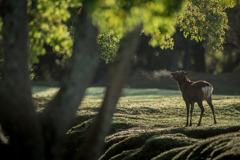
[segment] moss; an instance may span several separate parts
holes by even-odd
[[[200,159],[216,159],[214,160],[221,159],[227,159],[225,158],[232,159],[240,159],[240,148],[239,150],[240,144],[240,132],[235,132],[237,133],[231,133],[225,134],[210,138],[207,138],[207,139],[196,143],[196,144],[185,149],[178,154],[178,155],[172,158],[176,160],[185,159],[197,160]]]
[[[128,160],[146,159],[150,159],[158,155],[163,152],[171,149],[190,145],[195,143],[198,140],[191,138],[189,138],[182,134],[166,134],[162,135],[154,136],[148,139],[143,147],[134,153],[123,159]]]
[[[187,128],[184,134],[189,137],[195,138],[202,139],[213,137],[218,135],[232,132],[236,132],[236,131],[240,130],[240,126],[239,125],[235,125],[229,126],[230,125],[221,126],[215,125],[217,126],[211,126],[195,127]]]
[[[134,149],[141,147],[149,137],[149,135],[147,134],[142,135],[136,134],[135,135],[127,138],[111,146],[104,154],[100,159],[103,160],[108,160],[112,157],[116,155],[121,153],[123,151]]]
[[[112,158],[109,159],[112,160],[122,160],[126,157],[127,157],[138,150],[140,150],[138,149],[140,148],[136,149],[124,151],[122,153],[118,154],[117,155],[112,157]]]
[[[198,159],[200,156],[204,158],[209,158],[218,156],[219,154],[223,152],[222,148],[226,149],[226,145],[231,141],[234,135],[239,134],[234,132],[240,130],[239,126],[209,126],[207,127],[199,127],[167,129],[151,129],[147,130],[143,129],[137,129],[135,130],[131,129],[124,131],[116,133],[106,138],[106,143],[110,146],[101,158],[101,160],[114,158],[117,159],[120,157],[127,160],[130,159],[150,159],[155,157],[159,157],[168,155],[172,155],[174,159],[186,159],[187,157],[190,159]],[[187,147],[184,149],[180,149],[176,151],[172,150],[181,147]],[[172,151],[170,153],[164,153],[170,151]],[[206,139],[207,136],[211,137]],[[224,135],[223,133],[229,133]],[[112,144],[111,146],[108,144]],[[237,145],[237,143],[234,144]]]
[[[172,160],[172,157],[176,156],[176,155],[188,147],[181,147],[179,148],[175,148],[164,152],[151,159],[152,160]]]

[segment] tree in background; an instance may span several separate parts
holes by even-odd
[[[198,42],[204,40],[207,44],[209,48],[215,51],[223,50],[223,45],[225,42],[225,31],[229,29],[228,23],[228,19],[226,11],[227,8],[232,8],[236,5],[233,1],[229,3],[222,4],[223,1],[210,1],[206,0],[202,1],[194,0],[190,0],[186,11],[178,17],[179,21],[180,31],[183,31],[185,38],[190,34],[191,36],[191,40],[194,39]],[[192,53],[194,61],[194,71],[201,72],[206,72],[205,54],[205,50],[202,43],[198,43],[193,46],[193,53]]]
[[[178,24],[176,28],[177,32],[173,35],[174,43],[174,50],[162,50],[155,48],[148,47],[148,49],[143,49],[139,50],[137,60],[138,65],[142,66],[146,69],[153,70],[162,69],[175,70],[179,69],[192,70],[199,72],[203,72],[207,71],[211,73],[213,72],[210,66],[212,62],[216,67],[214,56],[212,56],[218,49],[218,52],[224,52],[230,49],[222,51],[223,47],[227,41],[226,42],[225,33],[227,30],[227,33],[232,32],[231,37],[235,37],[234,33],[235,34],[239,32],[232,28],[238,28],[237,17],[233,21],[231,17],[231,24],[229,24],[227,12],[233,10],[234,4],[233,2],[226,5],[222,5],[222,1],[203,1],[193,0],[188,2],[185,12],[181,12],[177,17]],[[235,57],[228,53],[223,57]],[[155,52],[162,53],[156,55]],[[229,30],[229,25],[231,26],[231,30]],[[236,17],[236,13],[232,15]],[[222,65],[222,62],[217,63]],[[230,36],[226,37],[229,39]]]

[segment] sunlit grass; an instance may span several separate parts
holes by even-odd
[[[123,90],[122,95],[120,99],[117,104],[116,110],[113,117],[112,123],[121,125],[125,126],[136,127],[180,127],[184,127],[186,122],[186,107],[179,90],[148,89],[132,89],[128,88]],[[240,96],[217,95],[213,95],[213,103],[215,110],[217,125],[230,125],[239,124],[240,120]],[[76,116],[78,120],[76,123],[83,123],[80,121],[84,121],[94,117],[98,114],[98,110],[101,105],[105,90],[103,87],[92,87],[87,89],[85,97],[80,106],[77,112]],[[53,88],[37,89],[35,88],[33,95],[34,98],[43,97],[50,99],[55,95],[59,88]],[[210,108],[205,101],[203,103],[205,110],[201,124],[204,126],[209,125],[213,125],[213,117],[212,112]],[[196,103],[195,105],[193,115],[193,126],[196,126],[199,120],[200,116],[200,109]]]
[[[59,88],[53,87],[36,86],[35,86],[33,87],[32,88],[32,96],[35,98],[39,97],[46,98],[51,98],[58,92]]]

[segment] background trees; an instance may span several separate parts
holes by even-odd
[[[151,71],[161,69],[172,70],[181,69],[218,74],[224,72],[238,71],[239,62],[238,57],[239,53],[238,36],[238,25],[239,5],[236,5],[233,9],[233,4],[223,5],[217,1],[207,4],[207,1],[202,1],[200,6],[198,1],[189,1],[185,12],[178,15],[178,25],[175,26],[176,31],[172,37],[172,41],[174,44],[174,50],[168,49],[162,49],[158,46],[147,45],[152,37],[144,34],[141,35],[141,44],[134,59],[134,68],[139,68]],[[103,59],[101,65],[100,63],[101,68],[107,68],[106,62],[111,62],[116,54],[120,37],[116,34],[114,30],[107,30],[98,35],[99,50]],[[47,65],[41,63],[46,63],[46,59],[54,58],[53,54],[43,57],[38,69],[35,71],[40,75],[37,79],[41,80],[45,77],[48,80],[59,80],[66,65],[62,63],[48,62],[57,66],[56,69],[51,65],[51,69]],[[70,33],[74,33],[76,25],[76,15],[78,15],[79,8],[70,8],[71,18],[66,22]],[[106,77],[102,73],[106,70],[99,70],[98,75],[99,76]],[[212,6],[214,12],[211,15],[209,10]],[[208,10],[204,9],[204,5],[208,6]],[[223,46],[225,46],[226,50],[221,50]],[[226,15],[226,19],[220,18]],[[184,37],[188,32],[188,38]],[[217,52],[212,48],[219,49]],[[227,6],[231,7],[229,9],[225,9]],[[61,59],[61,55],[60,57],[56,57],[56,59]],[[227,38],[224,37],[226,31]],[[189,19],[182,18],[187,16]],[[221,43],[219,38],[217,37],[221,37]],[[213,22],[212,19],[216,19]],[[181,19],[183,23],[180,23]],[[217,38],[219,41],[215,41]],[[49,72],[51,73],[49,77]]]

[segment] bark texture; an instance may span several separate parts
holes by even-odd
[[[0,122],[4,129],[6,130],[10,137],[9,142],[10,146],[9,150],[15,154],[6,155],[9,159],[18,157],[22,157],[24,159],[43,159],[43,140],[41,136],[42,131],[32,102],[31,95],[31,87],[28,70],[28,43],[27,10],[27,0],[15,1],[11,1],[3,0],[1,3],[1,8],[5,8],[1,12],[3,23],[3,49],[4,57],[3,76],[0,85]]]
[[[206,72],[205,59],[205,48],[203,47],[203,43],[199,43],[201,42],[197,43],[193,49],[193,55],[192,53],[194,60],[194,71],[199,72]]]
[[[131,58],[136,51],[139,41],[139,37],[142,27],[140,24],[136,29],[129,33],[125,35],[125,37],[121,40],[119,49],[111,70],[110,71],[108,79],[107,88],[103,102],[98,115],[95,119],[90,129],[90,132],[78,153],[76,154],[75,159],[88,160],[95,160],[99,158],[102,152],[104,145],[104,139],[107,135],[109,131],[113,114],[116,108],[116,105],[121,94],[122,88],[124,87],[125,81],[130,70],[131,62]]]
[[[49,104],[46,108],[41,115],[42,123],[44,130],[44,138],[46,139],[46,143],[47,155],[48,159],[57,159],[61,156],[60,153],[64,151],[61,151],[63,143],[65,139],[65,135],[67,131],[70,127],[75,116],[77,110],[84,95],[85,91],[89,84],[96,68],[98,60],[100,55],[97,49],[97,45],[96,39],[98,31],[96,27],[92,25],[92,21],[90,17],[86,16],[84,12],[83,12],[80,17],[78,25],[76,30],[73,49],[73,53],[69,64],[70,64],[68,72],[64,80],[60,90],[53,100]]]

